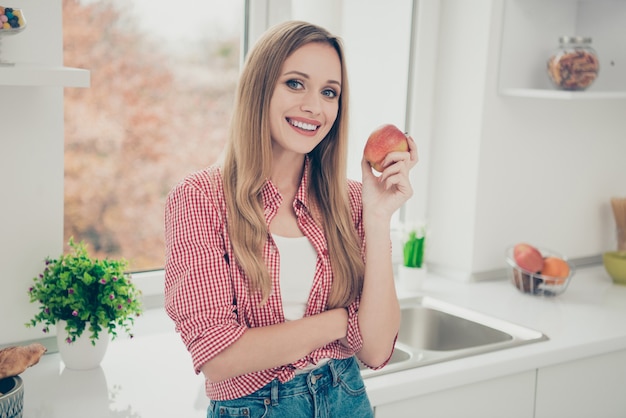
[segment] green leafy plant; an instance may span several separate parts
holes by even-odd
[[[424,257],[425,237],[423,229],[421,229],[418,235],[418,230],[411,230],[403,248],[403,263],[405,267],[420,268],[423,266]]]
[[[94,346],[104,328],[115,339],[119,327],[132,337],[131,329],[136,316],[140,315],[142,311],[140,299],[141,293],[131,280],[131,275],[125,272],[128,263],[126,260],[96,259],[89,256],[84,242],[76,243],[70,238],[69,243],[70,251],[56,259],[46,258],[43,272],[33,279],[34,283],[29,289],[30,302],[40,304],[39,311],[25,326],[32,327],[43,323],[43,332],[49,332],[49,326],[56,324],[60,320],[66,321],[67,343],[73,342],[88,328],[91,333],[89,337]]]

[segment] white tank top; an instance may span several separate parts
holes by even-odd
[[[301,319],[304,315],[315,272],[317,257],[314,247],[306,237],[284,237],[272,234],[280,255],[280,285],[285,321]],[[330,358],[323,358],[316,364],[310,364],[303,368],[296,370],[296,374],[306,373],[328,362]]]
[[[317,257],[317,253],[307,237],[284,237],[272,234],[280,255],[280,285],[285,321],[294,320],[302,318],[305,312],[306,306],[311,289],[315,272]]]

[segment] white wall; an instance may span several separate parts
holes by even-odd
[[[43,269],[43,261],[46,256],[56,256],[61,253],[63,244],[63,87],[26,87],[4,86],[0,77],[0,120],[2,127],[0,138],[0,189],[2,193],[0,208],[0,344],[42,337],[41,329],[27,329],[24,325],[36,311],[35,305],[29,303],[27,291],[32,279]],[[36,3],[31,0],[12,0],[11,7],[22,8],[28,25],[23,33],[3,40],[2,56],[6,60],[56,65],[61,65],[62,58],[61,0],[48,0]]]
[[[504,97],[498,94],[498,76],[503,1],[497,0],[463,1],[447,0],[442,3],[435,113],[433,148],[430,164],[432,169],[428,211],[430,234],[428,260],[434,268],[462,279],[467,279],[504,267],[504,249],[521,240],[558,251],[572,258],[596,256],[615,247],[614,224],[609,204],[612,195],[626,196],[626,99],[571,100]]]

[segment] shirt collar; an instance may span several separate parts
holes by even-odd
[[[263,204],[266,209],[271,207],[276,208],[282,203],[283,198],[276,186],[272,182],[270,179],[266,179],[265,183],[261,191]],[[302,178],[297,192],[295,196],[295,201],[299,201],[303,206],[308,208],[308,190],[310,174],[310,160],[307,154],[305,158]]]
[[[310,160],[308,155],[306,155],[305,158],[302,178],[301,181],[300,186],[296,194],[295,199],[296,201],[300,201],[303,205],[303,206],[308,208],[308,196],[310,172]]]

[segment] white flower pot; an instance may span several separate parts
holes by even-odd
[[[82,335],[73,342],[67,343],[68,334],[65,329],[66,325],[65,321],[61,320],[57,322],[57,344],[61,358],[67,368],[78,370],[87,370],[97,368],[105,356],[109,341],[109,334],[104,330],[100,333],[100,337],[94,346],[89,337],[91,333],[88,324]]]
[[[403,265],[398,265],[398,284],[401,288],[405,290],[414,292],[421,291],[423,287],[423,283],[426,275],[426,267],[417,268],[411,267],[407,267]]]

